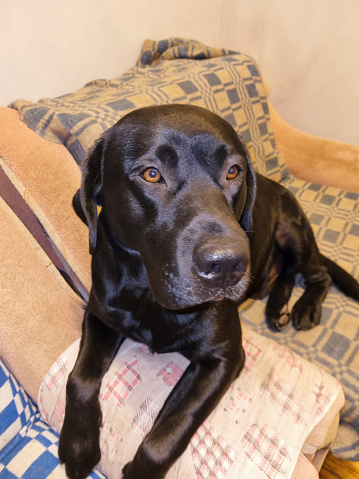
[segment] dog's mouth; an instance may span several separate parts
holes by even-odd
[[[149,277],[150,290],[153,296],[158,303],[165,308],[171,310],[181,310],[195,307],[205,303],[218,302],[224,300],[229,300],[235,302],[241,301],[245,295],[249,285],[250,277],[250,269],[248,265],[236,278],[232,277],[215,282],[211,281],[208,277],[204,278],[197,274],[182,276],[165,270],[163,276],[163,281],[158,281],[158,277],[153,283]]]

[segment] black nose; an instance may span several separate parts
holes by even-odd
[[[196,249],[194,259],[196,267],[201,277],[205,279],[210,285],[223,287],[230,286],[237,284],[245,272],[248,266],[248,257],[246,253],[239,250],[238,246],[230,244],[228,245],[224,244],[205,244],[200,246]]]

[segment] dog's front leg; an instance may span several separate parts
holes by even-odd
[[[70,479],[81,479],[87,477],[99,461],[101,456],[99,442],[99,429],[102,419],[102,415],[98,398],[102,378],[110,365],[124,338],[100,321],[92,312],[87,309],[84,316],[83,329],[79,353],[75,366],[69,377],[66,390],[66,402],[65,417],[59,441],[59,456],[61,463],[65,463],[66,473]]]
[[[225,357],[215,357],[203,359],[191,363],[167,399],[156,420],[153,427],[140,446],[132,462],[126,465],[124,469],[124,479],[163,479],[170,468],[173,464],[185,450],[193,435],[218,403],[232,382],[238,375],[244,364],[244,353],[240,342],[234,347],[238,350]]]

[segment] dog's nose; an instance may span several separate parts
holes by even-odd
[[[239,250],[238,246],[234,245],[218,245],[206,244],[199,247],[195,252],[195,264],[200,276],[206,280],[209,284],[223,287],[230,286],[237,284],[245,272],[248,266],[248,258],[246,254]]]

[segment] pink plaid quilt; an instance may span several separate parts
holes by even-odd
[[[168,479],[239,479],[281,479],[293,477],[315,478],[325,456],[316,452],[323,448],[328,449],[334,438],[325,434],[344,403],[343,389],[334,378],[314,365],[301,358],[288,349],[246,328],[244,332],[244,346],[246,353],[246,364],[239,378],[233,383],[218,406],[197,431],[185,452],[168,473]],[[166,398],[188,365],[187,359],[178,354],[151,355],[146,346],[127,340],[121,348],[103,381],[100,395],[103,417],[100,436],[102,459],[99,468],[109,479],[119,477],[122,467],[132,459],[140,443],[151,427]],[[44,419],[55,431],[60,431],[64,419],[66,381],[76,359],[79,345],[78,341],[59,357],[44,379],[39,392],[38,403]]]

